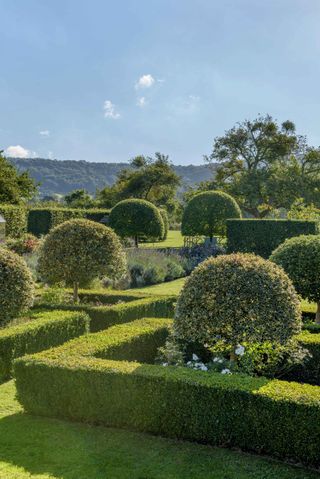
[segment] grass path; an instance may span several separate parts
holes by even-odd
[[[218,448],[171,440],[153,436],[108,428],[90,426],[50,419],[33,417],[23,414],[19,405],[14,398],[15,392],[14,382],[11,381],[0,386],[0,479],[184,479],[315,479],[319,477],[317,473],[294,467],[267,459]]]
[[[184,240],[181,231],[173,230],[169,230],[168,233],[166,240],[157,242],[145,243],[141,243],[140,246],[142,248],[155,248],[176,247],[180,247],[184,246]]]

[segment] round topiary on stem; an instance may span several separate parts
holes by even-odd
[[[320,235],[300,235],[302,236],[293,237],[287,240],[275,249],[269,259],[283,268],[292,281],[297,291],[303,298],[317,303],[316,323],[320,324]]]
[[[80,219],[76,219],[65,222],[54,228],[51,231],[46,237],[40,251],[38,266],[39,273],[44,280],[53,283],[64,281],[68,284],[73,284],[74,292],[74,301],[78,302],[78,289],[79,283],[90,281],[98,277],[107,276],[113,279],[121,277],[126,270],[126,258],[119,239],[113,230],[103,225],[89,220]]]
[[[32,306],[34,295],[34,282],[31,274],[24,260],[15,253],[0,247],[0,326],[1,326],[18,316]]]
[[[209,237],[212,242],[213,235],[225,236],[226,228],[226,220],[233,218],[241,218],[241,211],[235,200],[229,195],[223,192],[217,191],[207,191],[198,194],[191,199],[184,210],[181,227],[182,235],[187,236],[203,235]]]
[[[254,255],[244,254],[222,255],[216,258],[210,258],[199,265],[187,280],[178,299],[174,322],[174,330],[177,338],[187,341],[212,345],[221,340],[231,346],[231,350],[235,352],[236,346],[245,342],[256,342],[261,343],[267,341],[284,344],[301,329],[301,315],[298,296],[290,279],[282,269],[273,263]]]
[[[147,201],[139,199],[129,199],[118,202],[111,211],[109,218],[109,226],[114,229],[117,234],[122,237],[134,237],[136,247],[138,248],[139,236],[143,236],[149,238],[162,238],[164,234],[164,226],[159,209],[151,203]]]

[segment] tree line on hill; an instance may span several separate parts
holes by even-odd
[[[300,203],[310,208],[320,208],[320,149],[308,145],[306,137],[297,134],[295,124],[288,120],[279,125],[269,114],[239,123],[220,137],[215,138],[211,154],[204,158],[208,168],[212,173],[210,178],[195,185],[189,185],[182,196],[177,194],[183,184],[183,180],[166,155],[157,152],[154,157],[138,156],[132,159],[129,164],[120,166],[112,184],[106,184],[98,189],[94,198],[87,190],[85,183],[79,188],[65,195],[60,204],[75,208],[101,207],[111,208],[121,200],[132,198],[137,198],[149,201],[159,207],[165,208],[172,217],[181,218],[183,205],[199,192],[211,190],[219,190],[230,194],[237,202],[245,215],[260,218],[275,214],[281,208],[288,210]],[[20,172],[1,154],[0,159],[0,202],[13,204],[30,201],[36,197],[37,185],[28,172]]]

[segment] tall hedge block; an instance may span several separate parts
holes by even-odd
[[[104,217],[109,215],[109,210],[89,209],[82,209],[55,208],[35,208],[28,211],[28,231],[36,236],[46,235],[54,227],[62,223],[71,219],[84,218],[89,219],[93,221],[100,222]]]
[[[6,222],[5,231],[6,229],[6,237],[17,238],[21,237],[25,233],[27,229],[27,215],[26,210],[24,206],[9,205],[5,204],[0,204],[0,214],[5,218]]]
[[[271,255],[272,251],[288,238],[301,235],[317,234],[317,224],[315,221],[270,219],[229,219],[227,222],[227,230],[228,252],[235,252],[254,253],[263,257],[267,258]]]

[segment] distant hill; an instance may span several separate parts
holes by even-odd
[[[82,188],[86,189],[89,193],[94,194],[97,190],[114,183],[118,172],[129,165],[125,163],[97,163],[82,161],[63,161],[39,158],[8,158],[20,171],[28,171],[33,178],[40,183],[40,193],[41,197],[57,194],[64,195],[75,189]],[[208,179],[212,176],[212,172],[207,165],[195,165],[181,166],[179,165],[174,167],[178,175],[182,177],[183,184],[182,189],[186,189],[187,187]]]

